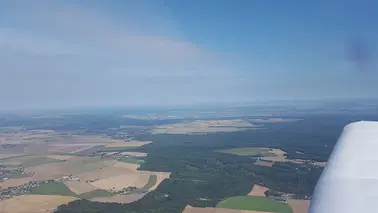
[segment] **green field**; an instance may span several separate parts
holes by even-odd
[[[141,188],[146,189],[147,189],[147,190],[154,186],[156,184],[157,180],[157,175],[150,175],[149,178],[148,183],[144,186]]]
[[[31,174],[23,174],[19,172],[11,172],[13,173],[9,173],[8,176],[10,178],[17,178],[30,177],[33,175]]]
[[[144,160],[137,159],[130,157],[123,157],[125,158],[118,159],[118,161],[128,163],[136,164],[140,164],[144,163]]]
[[[132,150],[134,150],[139,148],[141,147],[135,146],[135,147],[133,146],[131,147],[104,147],[98,150],[98,152],[124,152],[122,151],[126,152]]]
[[[216,206],[219,208],[224,208],[242,210],[246,210],[263,211],[267,212],[288,213],[292,213],[292,210],[290,206],[286,203],[282,203],[266,197],[248,196],[239,196],[237,197],[232,197],[225,200],[221,202]]]
[[[272,153],[270,153],[270,149],[268,148],[250,147],[245,147],[243,148],[238,148],[223,150],[218,150],[218,152],[226,153],[229,154],[233,154],[243,156],[259,157],[263,157],[276,156]]]
[[[55,195],[72,196],[76,196],[76,194],[69,190],[69,188],[64,184],[60,182],[52,182],[54,183],[50,183],[42,184],[37,187],[31,188],[30,191],[31,194],[50,195]]]
[[[39,158],[34,158],[21,161],[21,165],[24,167],[30,167],[37,166],[45,164],[54,163],[64,162],[64,160],[59,160],[45,157],[41,157]]]
[[[113,193],[105,191],[106,190],[97,189],[95,190],[81,194],[77,197],[84,199],[90,199],[96,197],[102,197],[115,195]]]
[[[31,156],[31,154],[24,154],[26,155],[21,155],[9,157],[0,159],[0,162],[7,162],[18,159],[18,158],[22,159],[24,157]]]

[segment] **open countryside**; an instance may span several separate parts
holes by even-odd
[[[155,189],[164,179],[168,178],[170,173],[142,171],[138,170],[148,153],[130,151],[126,152],[118,151],[108,152],[108,148],[118,149],[135,148],[151,143],[150,141],[125,140],[113,140],[109,138],[94,136],[82,136],[69,133],[60,133],[56,131],[38,130],[31,131],[21,127],[19,128],[4,128],[0,133],[0,138],[7,143],[6,149],[0,149],[0,206],[8,212],[21,212],[30,213],[38,207],[42,210],[53,210],[59,205],[78,199],[89,199],[98,201],[126,203],[135,201],[143,197],[151,190]],[[24,202],[27,197],[32,205],[26,205],[21,208],[10,208],[18,205],[18,202]],[[51,202],[46,201],[51,195]],[[19,150],[18,146],[25,147]]]
[[[254,213],[279,212],[306,213],[312,196],[312,192],[331,151],[332,143],[337,140],[341,129],[347,121],[334,118],[325,119],[323,114],[310,117],[282,115],[289,122],[272,122],[277,116],[264,116],[221,118],[214,117],[208,118],[181,117],[176,119],[138,120],[125,118],[120,114],[109,113],[106,117],[95,113],[90,116],[96,125],[87,123],[88,114],[63,115],[59,118],[22,118],[20,122],[28,123],[28,126],[19,127],[1,128],[0,135],[4,140],[0,145],[0,187],[1,203],[8,206],[18,205],[17,197],[28,196],[33,199],[33,205],[44,205],[48,196],[61,196],[68,198],[52,202],[45,208],[58,213],[101,212],[133,212],[137,211],[165,213],[198,212],[247,212]],[[34,209],[27,210],[26,206],[18,211],[29,213]],[[159,129],[168,129],[172,133],[154,131]],[[304,130],[300,134],[296,131],[299,127]],[[49,132],[46,123],[52,128]],[[71,123],[66,125],[62,127],[62,123]],[[354,120],[353,115],[348,122]],[[315,134],[320,137],[310,137]]]
[[[217,205],[217,208],[238,209],[236,210],[249,210],[267,212],[291,213],[292,213],[292,209],[291,208],[288,204],[281,202],[273,200],[274,199],[258,196],[237,196],[239,197],[235,197],[229,198],[221,202]]]

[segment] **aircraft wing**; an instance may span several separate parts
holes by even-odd
[[[349,124],[344,129],[340,137],[316,186],[310,208],[308,213],[341,213],[378,212],[378,122],[362,121]]]

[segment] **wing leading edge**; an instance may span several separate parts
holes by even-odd
[[[344,129],[340,137],[316,186],[310,208],[308,213],[345,213],[368,212],[378,212],[378,122],[362,121],[349,124]]]

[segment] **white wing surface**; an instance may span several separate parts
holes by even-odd
[[[361,212],[372,213],[378,212],[378,122],[361,121],[349,124],[344,129],[317,184],[314,193],[310,208],[309,213],[357,213]]]

